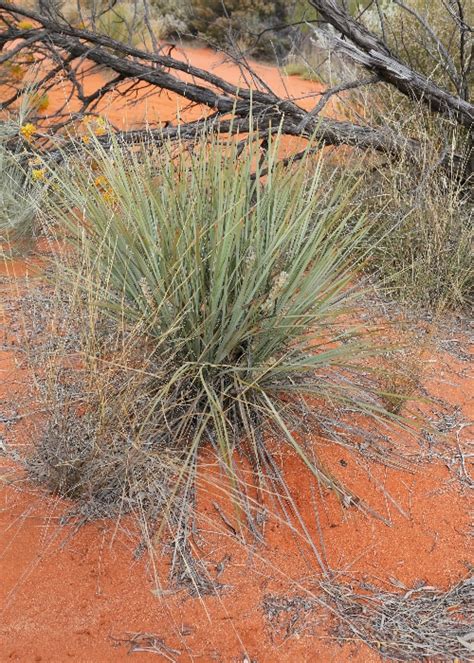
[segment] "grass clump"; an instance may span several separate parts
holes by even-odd
[[[410,307],[418,307],[438,314],[451,310],[467,311],[472,305],[474,274],[472,263],[472,251],[474,239],[469,184],[433,165],[433,146],[430,138],[425,136],[426,150],[426,162],[420,165],[409,158],[400,160],[397,164],[387,163],[372,170],[364,183],[365,209],[372,222],[368,241],[373,248],[369,267],[378,277],[381,288],[391,297]]]
[[[249,481],[240,475],[237,457],[246,457],[261,483],[272,456],[268,436],[290,445],[321,481],[347,500],[347,491],[323,468],[295,431],[330,405],[377,416],[384,409],[359,372],[358,361],[367,349],[350,325],[340,323],[356,298],[354,258],[366,232],[366,222],[349,211],[353,183],[350,176],[333,180],[310,155],[287,168],[278,162],[279,142],[275,137],[263,155],[254,136],[244,143],[218,136],[189,145],[167,143],[161,148],[125,152],[114,142],[110,150],[94,145],[94,171],[69,161],[68,167],[56,176],[62,193],[49,203],[48,214],[72,248],[59,258],[60,285],[76,302],[71,324],[80,334],[80,368],[58,379],[55,414],[34,459],[37,474],[52,488],[85,500],[98,499],[130,505],[134,495],[161,494],[170,509],[193,492],[199,452],[204,447],[213,450],[238,501]]]

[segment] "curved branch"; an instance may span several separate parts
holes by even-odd
[[[392,54],[387,44],[363,25],[352,18],[349,13],[334,0],[309,0],[310,4],[319,12],[322,17],[349,41],[345,41],[335,35],[334,39],[343,52],[356,61],[380,76],[382,80],[390,84],[406,96],[426,104],[435,112],[448,115],[467,128],[471,130],[474,123],[474,106],[462,98],[451,94],[437,85],[420,73],[410,68]]]

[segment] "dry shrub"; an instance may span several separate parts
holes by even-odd
[[[76,502],[66,517],[76,516],[82,522],[104,517],[118,517],[131,511],[140,518],[146,512],[148,525],[162,517],[175,489],[174,479],[183,461],[183,454],[170,436],[166,437],[156,430],[155,422],[147,420],[150,396],[159,385],[165,363],[160,359],[143,356],[143,346],[139,354],[134,344],[141,337],[138,332],[132,342],[116,334],[113,340],[84,324],[85,307],[70,303],[66,316],[63,308],[61,315],[68,325],[69,340],[74,337],[74,349],[81,349],[80,358],[72,368],[64,361],[67,351],[61,343],[48,358],[41,388],[49,415],[38,443],[25,463],[30,477],[51,492]],[[90,307],[86,315],[93,315]]]
[[[365,153],[362,168],[365,174],[356,204],[363,203],[372,229],[368,239],[372,252],[368,268],[377,274],[384,292],[408,305],[439,312],[448,309],[468,309],[472,304],[473,281],[472,259],[473,236],[472,225],[472,137],[449,118],[431,113],[422,102],[407,98],[389,85],[380,83],[352,90],[339,97],[347,109],[347,117],[353,121],[413,139],[420,145],[417,157],[408,151],[395,159]],[[459,11],[468,25],[472,12],[468,2],[456,3],[456,7],[422,0],[406,0],[403,7],[394,2],[373,3],[364,12],[362,5],[351,9],[368,28],[384,39],[393,53],[449,91],[463,98],[469,98],[468,71],[470,33],[460,26]],[[325,72],[325,66],[316,69],[330,84],[365,78],[365,72],[336,53],[330,53],[330,44],[321,39],[321,33],[316,30],[314,36],[318,61],[324,61],[324,53],[338,65]]]
[[[472,202],[468,183],[460,181],[451,173],[446,172],[436,164],[437,153],[430,136],[425,136],[426,159],[425,163],[416,163],[408,157],[395,164],[387,160],[381,167],[376,166],[366,179],[363,195],[369,219],[373,222],[370,240],[373,251],[369,266],[379,278],[382,288],[391,296],[411,306],[416,306],[439,313],[448,309],[467,311],[472,304],[474,277],[472,262],[473,236],[472,215]]]

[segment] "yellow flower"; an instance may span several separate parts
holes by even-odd
[[[23,20],[19,22],[17,26],[19,30],[29,30],[34,28],[32,27],[34,27],[32,23],[26,20]]]
[[[42,168],[40,169],[32,169],[31,174],[33,180],[35,181],[39,181],[44,179],[46,175],[46,169]]]
[[[86,116],[81,121],[84,128],[98,137],[106,135],[109,131],[109,127],[106,119],[102,117],[96,118],[92,116]],[[90,135],[82,137],[83,143],[90,143]]]
[[[98,126],[94,131],[94,134],[98,137],[103,136],[107,134],[107,130],[106,128],[102,126]]]
[[[116,202],[116,197],[113,191],[109,189],[109,190],[104,191],[102,194],[104,201],[112,205]]]
[[[109,129],[108,126],[107,122],[104,117],[99,116],[95,121],[95,123],[94,134],[99,137],[107,134]]]
[[[82,136],[82,141],[84,144],[88,144],[90,141],[90,137],[89,135],[86,135]]]
[[[21,127],[20,131],[21,135],[25,138],[25,140],[29,141],[31,140],[33,135],[37,132],[37,129],[35,125],[31,123],[27,123]]]
[[[107,179],[104,175],[100,175],[95,179],[94,183],[96,187],[102,189],[106,189],[109,183]]]
[[[117,199],[113,190],[110,185],[110,183],[105,175],[101,174],[94,180],[94,184],[99,191],[104,201],[111,205],[115,204]]]

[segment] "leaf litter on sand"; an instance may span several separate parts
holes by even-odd
[[[335,619],[332,630],[336,639],[342,642],[359,638],[386,658],[399,661],[430,660],[446,660],[471,661],[474,648],[474,576],[470,576],[445,591],[421,584],[410,589],[394,579],[398,591],[384,591],[371,584],[359,582],[343,583],[333,579],[320,582],[305,595],[287,596],[268,595],[264,598],[263,609],[275,634],[283,639],[312,630],[313,626],[328,616],[320,611],[329,605]]]

